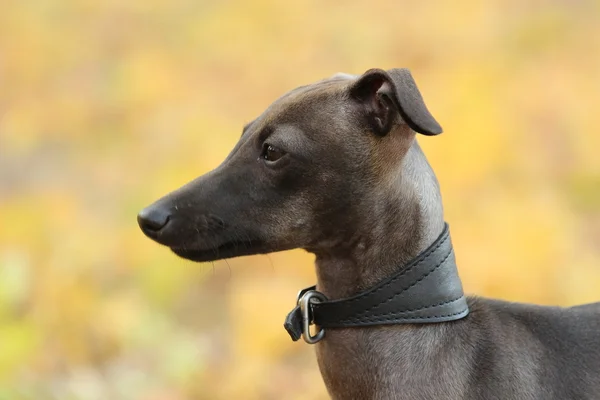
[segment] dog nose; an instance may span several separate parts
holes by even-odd
[[[151,206],[145,208],[141,211],[139,213],[137,217],[138,223],[143,232],[149,235],[157,233],[166,226],[170,219],[170,213],[165,209],[161,207]]]

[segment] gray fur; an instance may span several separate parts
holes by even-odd
[[[319,290],[332,300],[353,295],[397,272],[398,268],[430,245],[443,230],[444,220],[438,181],[415,139],[415,131],[432,135],[442,131],[425,106],[408,70],[371,70],[361,76],[340,75],[293,90],[273,103],[264,113],[246,127],[238,144],[219,167],[143,209],[138,218],[143,231],[151,238],[171,248],[176,254],[199,262],[297,248],[303,248],[315,254]],[[600,303],[570,308],[545,307],[469,297],[470,315],[464,319],[448,323],[335,329],[328,330],[325,339],[316,345],[319,366],[332,399],[505,399],[534,400],[600,399]],[[267,143],[283,151],[284,157],[271,163],[263,159]]]

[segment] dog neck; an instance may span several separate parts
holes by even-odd
[[[432,170],[415,140],[409,148],[395,174],[394,180],[375,198],[373,203],[367,205],[357,214],[362,216],[360,229],[342,245],[323,253],[316,253],[317,290],[323,293],[330,300],[345,298],[364,291],[396,273],[419,254],[432,244],[445,228],[438,183]],[[405,378],[420,375],[412,373],[410,359],[417,356],[423,357],[424,351],[417,354],[422,343],[431,343],[438,331],[422,330],[425,325],[394,325],[385,327],[377,326],[373,327],[336,329],[326,332],[326,338],[317,344],[316,349],[319,366],[325,383],[332,398],[375,398],[375,394],[384,383],[376,382],[375,377],[384,366],[389,365],[390,355],[404,362],[397,362],[396,373],[402,382],[407,382]],[[434,336],[422,336],[427,332],[432,332]],[[418,384],[407,387],[423,387]],[[380,376],[388,376],[383,371]]]
[[[405,155],[400,165],[394,173],[390,185],[384,185],[384,190],[374,195],[358,214],[362,220],[358,228],[351,236],[328,251],[316,252],[317,288],[330,299],[337,299],[347,297],[363,291],[395,273],[430,245],[440,234],[444,227],[443,212],[438,182],[415,139]]]

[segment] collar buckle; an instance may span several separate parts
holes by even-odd
[[[302,316],[302,323],[303,329],[302,336],[305,341],[310,344],[314,344],[322,340],[325,334],[325,330],[322,328],[314,324],[312,313],[312,304],[327,301],[326,296],[322,293],[315,290],[315,286],[299,291],[298,298],[298,304],[300,308]],[[311,334],[310,329],[310,325],[315,325],[316,330],[314,335]]]

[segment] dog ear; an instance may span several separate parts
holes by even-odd
[[[427,108],[412,76],[408,69],[393,69],[386,71],[379,69],[371,69],[366,72],[353,83],[350,89],[351,96],[362,104],[366,111],[367,118],[375,133],[382,136],[386,135],[392,128],[398,113],[412,130],[425,135],[436,135],[442,133],[442,128],[430,113]]]

